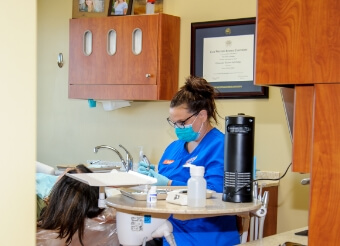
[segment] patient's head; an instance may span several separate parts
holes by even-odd
[[[59,234],[58,238],[66,238],[66,243],[68,244],[72,241],[72,237],[78,229],[78,233],[79,241],[82,243],[85,221],[86,218],[92,218],[98,216],[103,210],[98,207],[99,189],[98,187],[92,187],[65,175],[64,174],[54,186],[49,197],[49,202],[46,208],[41,215],[41,219],[39,222],[40,227],[46,229],[57,230]],[[83,165],[78,165],[77,167],[68,171],[68,173],[91,173],[92,171]]]

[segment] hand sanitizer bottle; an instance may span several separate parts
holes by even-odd
[[[205,167],[201,166],[191,166],[190,169],[190,173],[191,177],[188,181],[187,186],[188,184],[188,206],[191,207],[205,207],[206,203],[206,181],[203,176],[204,176]]]
[[[143,150],[143,146],[138,146],[139,150],[139,162],[142,162],[143,160],[143,154],[144,156]]]

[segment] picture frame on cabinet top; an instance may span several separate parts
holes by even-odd
[[[112,7],[112,1],[114,0],[73,0],[72,15],[72,19],[87,17],[106,17],[110,15]]]
[[[240,19],[221,20],[213,21],[191,23],[191,58],[190,69],[191,75],[205,78],[216,90],[218,99],[269,98],[269,91],[268,87],[254,85],[255,45],[255,18],[244,18]]]
[[[163,11],[163,0],[134,0],[133,6],[132,8],[133,10],[131,14],[136,15],[149,14],[162,13]]]
[[[112,0],[111,7],[112,5],[110,15],[113,16],[118,16],[131,15],[133,6],[133,0],[122,0],[123,3],[124,1],[127,5],[127,10],[123,12],[121,12],[121,8],[120,10],[118,6],[119,12],[117,15],[116,11],[117,13],[116,9],[119,1],[117,0]]]

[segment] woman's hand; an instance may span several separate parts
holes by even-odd
[[[153,177],[157,179],[157,183],[152,185],[161,186],[166,186],[170,185],[169,182],[170,180],[166,177],[156,172],[152,169],[149,170],[149,175],[147,176]]]
[[[150,163],[150,167],[147,163],[143,162],[139,162],[139,163],[138,167],[137,172],[145,175],[150,176],[149,174],[150,170],[155,170],[155,165],[151,164]]]

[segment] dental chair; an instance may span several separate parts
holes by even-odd
[[[54,176],[55,174],[55,169],[52,167],[43,163],[36,161],[36,182],[38,182],[39,178],[41,178],[42,174],[50,175]],[[37,212],[36,214],[37,220],[40,216],[40,214],[42,210],[46,205],[45,200],[44,202],[43,198],[40,193],[41,193],[37,187],[36,190],[37,208]],[[52,176],[51,182],[54,182],[52,181],[53,177]],[[38,183],[35,184],[38,185]]]
[[[36,161],[36,173],[42,173],[46,174],[55,175],[55,169],[52,167],[43,163]]]

